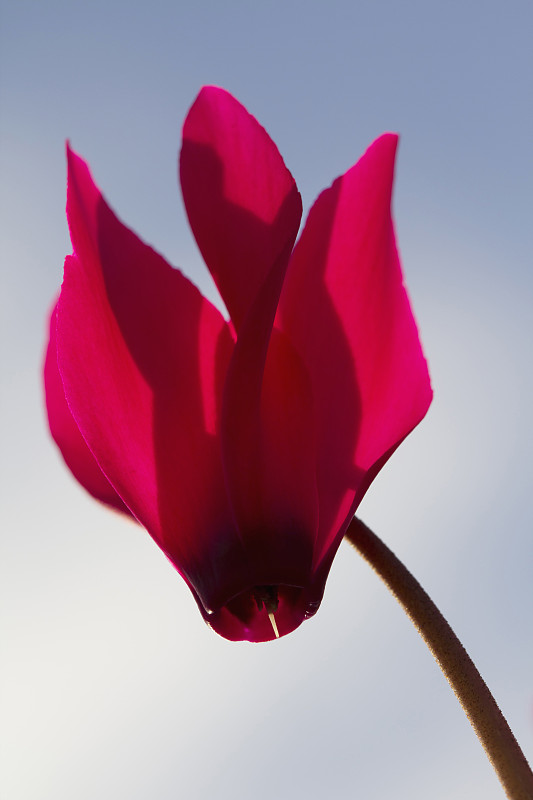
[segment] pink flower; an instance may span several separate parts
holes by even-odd
[[[186,581],[206,622],[229,640],[265,641],[292,631],[319,607],[330,566],[347,526],[372,480],[399,444],[425,415],[432,397],[427,368],[401,274],[390,211],[397,136],[387,133],[374,142],[357,164],[318,197],[295,247],[303,207],[294,181],[269,135],[229,93],[211,86],[201,90],[185,121],[179,173],[185,205],[195,238],[229,312],[230,322],[182,275],[117,219],[94,183],[86,164],[68,149],[67,215],[74,254],[66,258],[62,291],[52,315],[45,369],[46,398],[51,432],[74,476],[94,497],[140,521]]]

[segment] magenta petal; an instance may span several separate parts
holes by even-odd
[[[304,231],[294,251],[281,298],[279,324],[291,340],[310,373],[316,418],[320,528],[314,564],[319,563],[328,549],[337,547],[346,525],[370,482],[392,451],[425,415],[432,397],[428,372],[403,280],[395,240],[390,208],[397,136],[387,133],[374,143],[355,166],[320,195],[310,213]]]
[[[180,159],[180,177],[185,205],[191,226],[205,261],[218,287],[234,325],[238,330],[266,278],[282,251],[292,247],[300,224],[302,210],[300,197],[293,179],[274,144],[266,132],[238,101],[225,91],[214,87],[204,87],[187,115],[183,130],[183,143]]]
[[[68,467],[79,482],[93,497],[123,513],[131,514],[123,502],[104,475],[82,436],[67,405],[62,380],[58,370],[56,343],[56,306],[50,315],[50,336],[45,358],[44,377],[46,404],[50,430],[55,441],[59,448]]]
[[[241,548],[227,506],[218,438],[222,386],[233,343],[229,328],[217,310],[176,270],[118,221],[103,199],[83,161],[70,151],[67,212],[75,255],[67,259],[58,310],[57,339],[58,362],[67,400],[80,431],[112,486],[195,589],[206,607],[218,605],[220,596],[227,597],[239,590]]]

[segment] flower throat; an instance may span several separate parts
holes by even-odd
[[[272,585],[261,585],[255,587],[252,591],[258,610],[261,611],[264,607],[266,611],[273,629],[276,638],[279,638],[279,633],[274,615],[278,608],[278,590],[276,586]]]

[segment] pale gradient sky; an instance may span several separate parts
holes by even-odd
[[[65,138],[90,162],[95,178],[121,219],[215,297],[186,221],[175,177],[181,123],[200,86],[209,82],[226,87],[254,113],[276,141],[302,192],[305,208],[386,129],[401,133],[394,210],[405,272],[432,374],[436,400],[426,420],[393,457],[363,502],[359,513],[408,565],[447,616],[486,679],[529,759],[533,761],[533,572],[532,497],[533,294],[531,205],[533,120],[532,4],[525,2],[369,2],[171,2],[159,0],[137,7],[122,0],[83,2],[0,0],[0,206],[2,287],[0,623],[0,798],[7,800],[176,800],[352,799],[379,800],[499,800],[503,794],[462,711],[409,621],[360,558],[345,545],[339,551],[319,614],[287,638],[264,646],[227,643],[206,628],[185,586],[146,533],[98,506],[73,482],[49,438],[44,420],[40,373],[47,311],[60,284],[64,256],[70,249],[65,218]]]

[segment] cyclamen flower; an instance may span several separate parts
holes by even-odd
[[[295,247],[302,211],[300,194],[274,143],[255,119],[226,91],[208,86],[201,91],[185,120],[179,173],[185,206],[196,241],[229,313],[229,321],[182,275],[117,219],[94,183],[86,163],[68,149],[67,215],[74,254],[67,257],[61,294],[53,312],[45,368],[46,398],[51,431],[75,477],[94,497],[140,521],[186,581],[206,622],[228,640],[265,641],[289,633],[317,611],[334,555],[365,492],[390,455],[427,412],[432,396],[427,368],[402,278],[390,210],[397,136],[387,133],[375,141],[357,163],[318,197]]]

